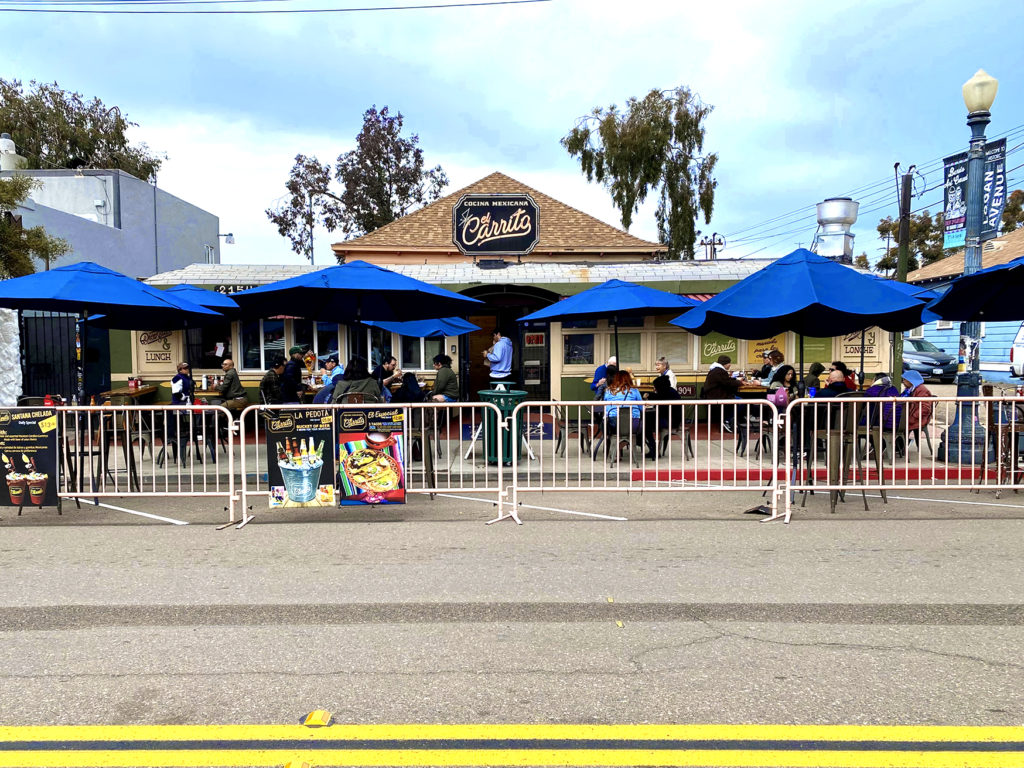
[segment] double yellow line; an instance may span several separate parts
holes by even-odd
[[[832,768],[961,768],[1022,768],[1024,764],[1024,727],[736,725],[336,725],[315,729],[297,725],[96,726],[48,726],[0,727],[0,768],[147,766],[276,766],[304,762],[314,766],[735,766],[745,768],[821,766]]]

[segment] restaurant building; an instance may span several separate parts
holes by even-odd
[[[515,367],[532,398],[589,399],[592,395],[585,381],[613,350],[610,320],[520,325],[517,318],[610,279],[629,281],[703,300],[764,267],[770,259],[666,260],[666,246],[630,235],[500,173],[494,173],[365,236],[334,244],[333,251],[341,261],[363,260],[485,302],[469,320],[482,329],[464,336],[441,339],[409,338],[371,327],[353,328],[286,317],[230,322],[189,331],[189,354],[196,374],[219,372],[220,357],[232,353],[243,382],[254,389],[270,359],[295,344],[307,344],[320,358],[337,352],[343,361],[352,354],[365,354],[374,365],[385,355],[394,354],[403,369],[433,374],[430,358],[442,351],[454,357],[465,397],[487,387],[487,369],[480,364],[483,351],[492,345],[491,332],[497,326],[514,341]],[[619,319],[619,362],[641,377],[653,377],[657,358],[665,356],[682,381],[699,382],[719,354],[729,354],[744,371],[760,367],[764,349],[780,348],[788,361],[797,362],[797,340],[791,333],[749,342],[715,334],[699,338],[669,324],[672,315]],[[188,283],[228,293],[323,268],[305,264],[279,265],[195,264],[147,279],[156,287]],[[121,358],[121,372],[148,380],[169,379],[184,351],[182,333],[134,333]],[[804,339],[805,363],[842,359],[859,366],[861,333],[846,338]],[[866,371],[879,370],[888,351],[888,335],[870,329],[866,336]]]

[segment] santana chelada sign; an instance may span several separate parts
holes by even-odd
[[[538,242],[539,208],[531,196],[524,194],[468,194],[461,197],[453,208],[453,242],[463,254],[476,256],[497,255],[522,255],[531,252]]]

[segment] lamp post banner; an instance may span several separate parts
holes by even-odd
[[[960,153],[944,159],[944,233],[943,248],[965,247],[967,204],[967,173],[968,153]],[[980,238],[982,242],[997,237],[1006,200],[1006,176],[1005,169],[1006,139],[1001,139],[985,144],[984,211]]]

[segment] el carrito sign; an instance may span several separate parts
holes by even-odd
[[[453,207],[453,242],[463,254],[477,256],[522,255],[529,254],[538,243],[539,207],[529,194],[466,194]]]

